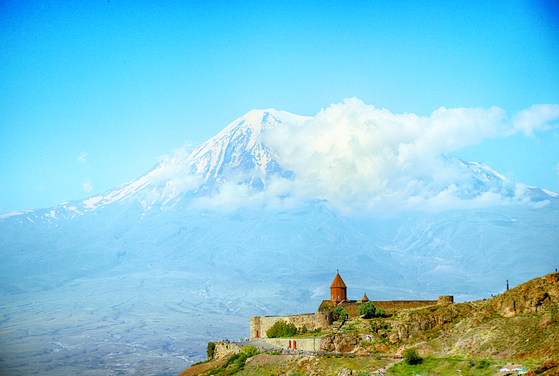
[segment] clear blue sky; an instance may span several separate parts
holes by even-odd
[[[512,115],[535,104],[559,104],[559,10],[556,1],[323,1],[160,1],[125,0],[49,1],[3,0],[0,5],[0,213],[51,206],[104,191],[142,175],[164,155],[188,141],[195,145],[207,140],[233,120],[252,109],[274,108],[302,115],[315,115],[320,109],[352,96],[366,103],[398,113],[406,112],[427,115],[441,107],[500,107]],[[527,137],[520,133],[508,138],[490,139],[454,153],[466,159],[485,163],[499,172],[527,184],[559,192],[559,128],[555,128]]]

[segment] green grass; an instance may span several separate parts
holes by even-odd
[[[387,370],[386,375],[410,376],[419,375],[431,376],[458,375],[466,376],[470,375],[483,376],[494,376],[502,363],[484,360],[483,368],[478,367],[482,360],[471,360],[455,358],[436,358],[426,357],[421,364],[415,365],[406,365],[403,361],[397,364]],[[471,366],[470,362],[474,362],[474,367]]]

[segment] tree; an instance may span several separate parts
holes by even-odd
[[[358,314],[361,316],[365,316],[366,319],[368,319],[376,317],[384,317],[386,312],[382,309],[377,309],[371,301],[369,301],[359,306],[358,310]]]
[[[369,301],[359,306],[358,310],[358,314],[361,316],[365,316],[366,320],[371,318],[376,317],[376,312],[377,310],[373,302]]]
[[[333,317],[335,321],[341,321],[346,319],[348,315],[348,313],[341,307],[339,306],[335,308],[333,312]]]
[[[287,324],[285,321],[281,320],[273,324],[266,332],[267,337],[270,338],[291,337],[297,334],[297,329],[294,324]]]
[[[406,364],[411,365],[415,365],[420,364],[424,361],[423,360],[419,355],[416,349],[408,349],[402,352],[402,356]]]
[[[213,342],[208,342],[207,347],[207,356],[209,359],[213,359],[213,358],[215,351],[216,344]]]

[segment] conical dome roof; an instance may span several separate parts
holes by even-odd
[[[369,300],[365,292],[363,299],[362,297],[362,302],[368,302]]]
[[[347,288],[347,287],[338,272],[331,286],[331,288]]]

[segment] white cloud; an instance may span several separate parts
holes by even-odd
[[[451,206],[448,200],[459,199],[459,205],[467,205],[460,196],[468,196],[467,190],[472,188],[473,180],[470,171],[439,157],[466,146],[478,143],[487,137],[495,137],[507,132],[507,120],[504,110],[494,107],[489,109],[471,108],[446,109],[441,108],[428,117],[421,117],[414,114],[394,114],[387,110],[369,106],[356,99],[349,99],[341,103],[332,105],[302,126],[283,125],[262,137],[277,152],[275,156],[283,168],[294,172],[296,177],[292,194],[304,198],[326,199],[344,212],[368,211],[397,206],[403,209]],[[478,200],[477,205],[491,202]]]
[[[552,126],[548,123],[559,118],[559,104],[544,104],[542,105],[534,105],[529,109],[521,110],[513,119],[513,125],[515,129],[522,131],[528,136],[532,136],[535,129],[536,130],[549,130]]]
[[[85,163],[86,161],[86,157],[88,154],[87,152],[83,151],[78,155],[77,159],[78,157],[78,159],[81,163]]]
[[[466,165],[449,155],[460,148],[479,143],[485,138],[504,137],[515,133],[520,129],[541,129],[558,114],[556,105],[533,106],[530,110],[522,111],[511,120],[503,109],[462,108],[448,109],[442,107],[427,117],[408,113],[394,114],[385,109],[379,109],[352,98],[323,110],[303,125],[292,125],[284,123],[262,135],[260,139],[274,150],[274,157],[283,169],[295,173],[292,179],[271,179],[263,191],[253,189],[237,177],[229,176],[216,194],[195,201],[196,207],[230,211],[243,207],[287,208],[306,200],[326,200],[344,214],[409,210],[435,211],[486,207],[496,205],[529,204],[528,190],[509,181],[496,180],[484,182],[485,186],[481,191],[479,179],[484,179],[483,175],[476,176]]]
[[[89,178],[86,178],[82,184],[83,190],[88,193],[92,191],[93,190],[93,186]]]

